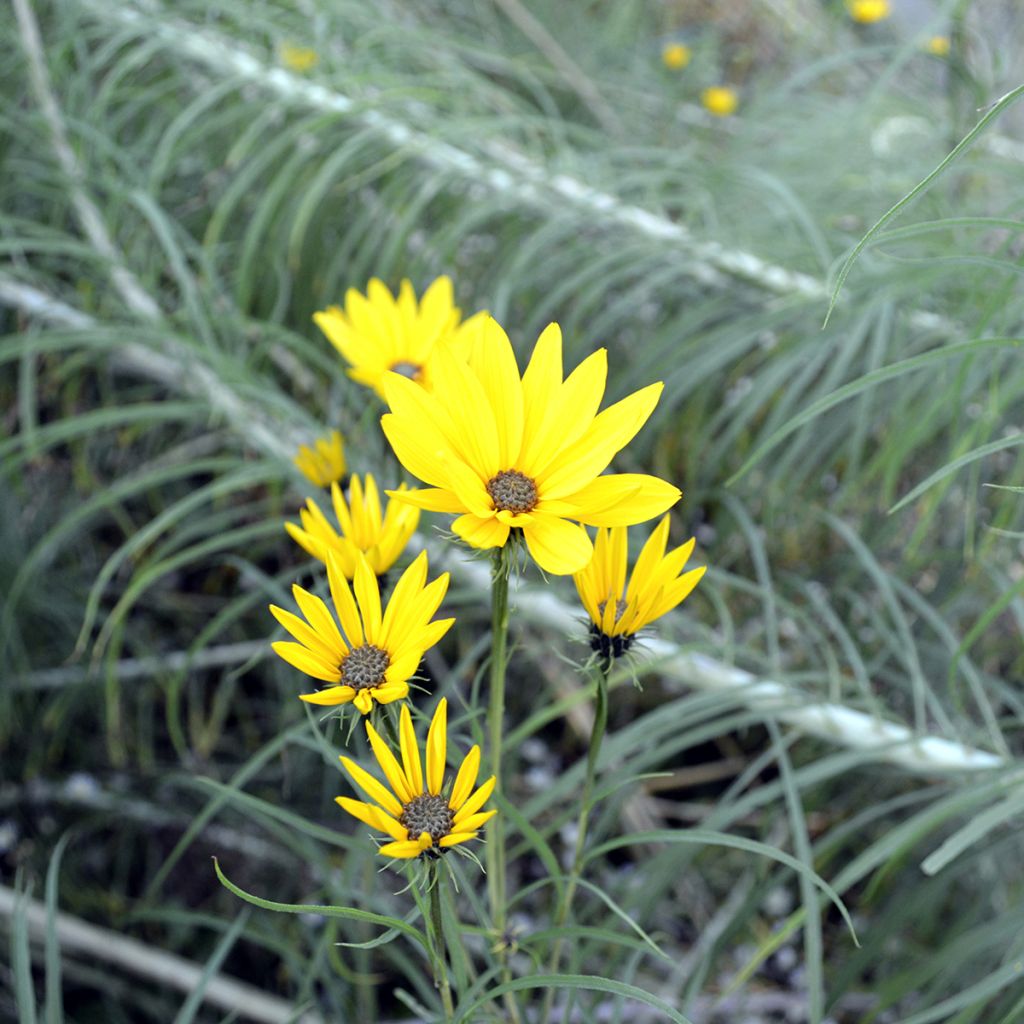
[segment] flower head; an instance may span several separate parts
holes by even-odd
[[[662,61],[665,67],[671,70],[679,70],[686,67],[690,62],[692,54],[689,47],[679,42],[666,44],[662,50]]]
[[[366,727],[371,746],[380,767],[390,786],[390,790],[349,758],[341,757],[342,764],[356,786],[363,791],[372,803],[337,796],[336,801],[350,815],[391,837],[393,841],[380,847],[379,854],[398,859],[412,859],[427,853],[436,856],[447,849],[477,837],[479,830],[497,811],[480,811],[494,789],[495,777],[491,777],[475,789],[480,763],[480,748],[474,745],[462,762],[451,788],[445,795],[446,740],[446,699],[441,699],[435,712],[427,736],[424,772],[408,706],[403,706],[400,721],[400,763],[368,720]]]
[[[388,371],[394,371],[426,387],[430,387],[432,354],[441,343],[458,344],[462,331],[475,317],[460,326],[460,310],[454,304],[451,279],[442,275],[430,285],[418,303],[411,282],[403,279],[397,298],[379,279],[369,281],[366,296],[354,289],[348,289],[345,298],[345,309],[333,306],[314,314],[313,319],[351,368],[348,372],[353,379],[372,388],[383,398],[382,379]]]
[[[313,499],[308,499],[306,508],[300,510],[301,527],[289,522],[284,525],[290,536],[313,557],[326,563],[328,551],[336,552],[343,575],[350,580],[354,578],[360,554],[364,555],[371,569],[379,578],[388,571],[398,558],[418,525],[420,510],[401,501],[389,500],[383,515],[377,486],[372,474],[366,474],[364,486],[357,475],[352,475],[348,503],[337,483],[331,485],[332,502],[340,533],[333,526]]]
[[[343,439],[341,434],[335,430],[325,438],[317,438],[314,447],[301,445],[293,461],[295,465],[314,486],[325,487],[339,481],[344,477],[346,470]]]
[[[877,22],[888,18],[891,12],[889,0],[847,0],[847,8],[852,19],[860,24],[868,24]]]
[[[428,393],[395,373],[386,375],[384,388],[391,412],[382,418],[382,426],[397,456],[409,472],[432,486],[390,495],[432,511],[457,514],[452,530],[471,546],[485,550],[506,545],[513,531],[521,532],[531,555],[541,568],[555,575],[577,572],[589,561],[594,547],[582,525],[617,526],[645,521],[667,510],[681,496],[677,487],[655,477],[641,474],[601,475],[615,454],[633,438],[652,413],[664,385],[655,383],[598,412],[605,387],[608,360],[604,348],[590,355],[563,381],[561,331],[554,323],[541,334],[525,372],[521,377],[509,339],[496,321],[488,317],[474,334],[464,359],[447,349],[438,352],[433,392]]]
[[[708,112],[715,116],[724,117],[732,115],[738,107],[739,99],[735,90],[727,86],[712,86],[702,91],[701,98],[702,104]]]
[[[640,630],[678,605],[689,595],[707,570],[705,566],[681,573],[695,546],[694,538],[665,555],[670,519],[665,515],[642,549],[627,586],[627,565],[628,541],[626,528],[600,529],[596,540],[594,558],[586,568],[573,577],[581,600],[591,619],[591,646],[606,658],[621,656],[631,645],[635,636]]]
[[[951,41],[948,36],[936,35],[927,40],[926,47],[927,52],[935,56],[944,57],[949,55],[951,47]]]
[[[382,614],[378,581],[364,556],[359,557],[354,578],[354,595],[343,573],[337,553],[327,551],[328,581],[338,621],[320,598],[295,585],[292,592],[305,619],[273,605],[269,608],[277,620],[298,642],[278,641],[272,647],[282,659],[314,678],[334,684],[317,692],[299,695],[303,701],[327,707],[353,702],[359,711],[366,715],[375,703],[386,704],[408,696],[408,680],[416,670],[425,652],[443,637],[455,619],[430,621],[445,596],[450,578],[446,572],[425,587],[428,565],[426,552],[422,552],[402,574]]]
[[[288,42],[283,42],[279,48],[279,53],[282,64],[291,70],[302,73],[312,69],[319,62],[317,51],[308,47],[298,46]]]

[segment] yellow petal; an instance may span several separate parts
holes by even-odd
[[[449,808],[458,811],[469,795],[476,782],[480,764],[481,754],[479,745],[474,745],[463,760],[455,780],[449,801]]]
[[[300,699],[308,703],[323,706],[334,706],[351,702],[355,692],[352,687],[341,685],[327,688],[317,692],[299,695]]]
[[[608,527],[627,526],[646,521],[664,512],[679,501],[682,492],[674,485],[656,477],[643,474],[610,474],[597,477],[579,491],[564,498],[576,508],[573,517],[588,525]]]
[[[488,318],[471,349],[469,356],[470,363],[486,395],[488,403],[493,410],[497,431],[498,453],[498,469],[511,466],[518,457],[522,443],[524,421],[523,398],[520,376],[513,349],[505,332],[494,318]]]
[[[295,600],[306,619],[315,630],[317,634],[332,650],[336,657],[340,658],[347,654],[349,650],[342,637],[334,619],[321,599],[296,584],[292,587]]]
[[[363,624],[366,643],[380,647],[382,618],[379,585],[364,556],[360,555],[357,564],[354,582],[356,596]]]
[[[469,832],[475,832],[485,823],[498,813],[496,809],[491,810],[471,815],[459,821],[454,830],[456,833]]]
[[[404,682],[397,682],[395,683],[390,683],[377,687],[373,687],[370,691],[375,701],[379,704],[385,705],[404,698],[408,696],[409,690],[408,684]]]
[[[340,759],[343,766],[355,784],[386,811],[396,818],[400,817],[404,809],[401,802],[375,778],[348,757],[342,755]]]
[[[420,856],[423,850],[418,841],[412,840],[394,842],[386,844],[380,847],[377,852],[381,855],[397,859],[411,859]]]
[[[412,423],[389,412],[381,418],[381,427],[397,457],[408,472],[419,479],[436,487],[444,488],[448,486],[448,464],[454,457],[447,445],[440,447],[429,442],[435,440],[432,436],[425,438],[417,432]],[[399,375],[390,373],[391,378]]]
[[[330,643],[328,639],[320,636],[316,630],[297,616],[275,605],[271,605],[270,610],[277,621],[297,640],[323,661],[329,664],[338,662],[343,653],[340,649]]]
[[[373,698],[374,688],[365,688],[357,690],[353,698],[353,703],[358,710],[364,715],[369,714],[372,709],[374,703]]]
[[[406,626],[405,611],[414,605],[425,581],[428,568],[427,552],[420,553],[401,575],[389,599],[383,618],[379,643],[390,651],[389,641],[397,629],[405,630]]]
[[[454,816],[453,822],[456,826],[478,812],[490,796],[495,786],[496,776],[490,776],[459,809]]]
[[[385,742],[376,731],[371,723],[367,720],[366,729],[372,750],[392,789],[403,804],[409,802],[414,795],[409,789],[403,770]]]
[[[314,678],[333,683],[340,681],[341,675],[337,664],[329,663],[300,644],[287,641],[276,641],[271,645],[276,654],[294,667]]]
[[[453,514],[460,514],[466,511],[465,505],[457,495],[452,491],[440,488],[420,488],[422,489],[398,490],[386,492],[392,500],[415,506],[429,511]]]
[[[453,532],[471,546],[480,549],[486,549],[503,546],[508,539],[510,527],[506,524],[493,517],[484,519],[472,514],[465,514],[456,519],[452,524]]]
[[[578,572],[590,561],[593,553],[593,545],[585,530],[577,524],[551,516],[534,515],[532,523],[524,528],[524,535],[531,556],[543,570],[554,575],[566,575]]]
[[[351,647],[362,646],[365,641],[360,615],[339,558],[335,552],[328,552],[327,566],[329,586],[341,626]]]
[[[402,708],[400,719],[400,744],[403,764],[410,792],[417,795],[423,792],[423,778],[418,747],[409,709],[407,705]]]
[[[391,835],[394,840],[403,841],[408,839],[408,830],[379,807],[340,796],[335,798],[336,802],[349,814],[373,828]]]
[[[543,497],[557,498],[576,493],[593,480],[607,467],[613,456],[632,440],[654,410],[664,386],[660,381],[634,393],[598,414],[589,429],[575,443],[560,451],[557,458],[537,478]]]
[[[432,719],[427,738],[426,749],[426,772],[428,793],[439,796],[443,783],[446,761],[446,717],[447,701],[442,697]]]
[[[521,382],[524,412],[524,431],[520,463],[525,466],[532,466],[537,452],[547,444],[546,420],[553,414],[556,395],[562,384],[562,338],[559,324],[551,323],[541,334],[537,341]]]
[[[474,832],[466,833],[451,833],[441,838],[438,842],[439,847],[447,848],[455,846],[473,839],[478,838],[478,833]]]

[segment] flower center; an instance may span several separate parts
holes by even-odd
[[[515,513],[525,513],[530,511],[536,506],[538,499],[537,487],[534,480],[515,470],[508,470],[497,473],[487,484],[486,488],[498,512],[503,510]]]
[[[435,843],[451,832],[455,812],[449,807],[447,799],[443,796],[424,793],[415,797],[404,806],[399,822],[408,829],[410,838],[416,838],[423,832],[429,833]]]
[[[420,380],[422,372],[422,366],[418,364],[408,361],[397,361],[391,365],[390,370],[414,381]]]
[[[390,664],[390,657],[386,651],[373,645],[367,644],[353,649],[342,659],[339,668],[342,677],[341,682],[358,690],[382,685],[385,680],[385,672]]]

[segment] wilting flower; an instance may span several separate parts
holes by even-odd
[[[297,72],[302,73],[311,69],[318,63],[319,59],[317,52],[312,48],[295,45],[284,41],[279,48],[280,58],[285,67]]]
[[[460,325],[460,310],[454,304],[451,279],[442,275],[430,285],[418,303],[411,282],[403,280],[397,297],[379,280],[371,279],[365,296],[355,289],[348,289],[345,298],[345,309],[333,306],[314,314],[313,319],[351,368],[348,372],[353,379],[374,389],[383,397],[382,378],[389,370],[430,387],[432,354],[441,343],[458,344],[464,329],[475,317]]]
[[[726,86],[714,86],[704,89],[701,95],[701,101],[706,110],[715,116],[724,117],[732,115],[737,110],[739,99],[735,90]]]
[[[705,573],[706,566],[681,573],[695,546],[694,538],[665,555],[670,520],[666,514],[642,548],[627,586],[628,537],[625,527],[598,530],[593,560],[585,569],[573,577],[581,600],[591,620],[591,646],[606,658],[621,656],[630,646],[639,631],[681,603],[691,592]]]
[[[335,684],[314,693],[300,695],[302,700],[325,707],[353,702],[359,711],[367,715],[375,703],[386,704],[408,696],[408,680],[415,672],[425,652],[439,641],[454,623],[452,618],[430,621],[444,597],[450,580],[448,572],[424,587],[429,563],[423,551],[402,574],[382,615],[378,580],[364,557],[360,556],[355,573],[354,597],[335,552],[327,551],[328,580],[338,622],[321,599],[295,584],[293,594],[305,620],[277,606],[269,606],[277,621],[299,642],[277,641],[272,648],[284,660],[313,678]]]
[[[336,530],[313,499],[308,499],[306,508],[299,511],[302,527],[290,522],[284,525],[290,536],[311,556],[326,563],[328,551],[333,551],[337,555],[342,572],[349,581],[354,578],[360,554],[364,555],[371,569],[379,577],[386,573],[399,557],[418,525],[420,510],[401,501],[389,500],[383,515],[377,486],[372,474],[366,474],[364,487],[356,474],[352,476],[348,503],[337,483],[331,485],[332,504],[340,532]]]
[[[662,60],[665,67],[671,70],[679,70],[686,67],[690,62],[692,54],[689,47],[679,42],[667,44],[663,47],[662,54]]]
[[[319,487],[325,487],[343,478],[346,471],[346,465],[342,435],[335,429],[328,437],[316,439],[314,447],[301,445],[293,461],[295,465],[312,484]]]
[[[655,477],[641,474],[601,475],[615,454],[633,438],[652,413],[664,385],[656,382],[598,413],[607,377],[607,355],[603,348],[589,356],[563,381],[561,331],[554,323],[541,334],[522,379],[507,335],[491,317],[476,331],[464,360],[449,350],[438,351],[433,391],[429,393],[396,373],[386,375],[384,387],[391,412],[382,418],[382,426],[397,456],[408,471],[432,487],[388,494],[431,511],[458,514],[451,528],[472,547],[488,549],[505,545],[514,531],[520,531],[532,556],[545,571],[564,575],[581,570],[591,558],[594,545],[581,525],[617,526],[643,522],[667,510],[681,496],[677,487]]]
[[[927,52],[935,56],[944,57],[949,55],[951,47],[951,41],[948,36],[936,35],[927,40],[926,47]]]
[[[891,12],[889,0],[847,0],[847,8],[852,19],[859,23],[865,24],[874,23],[888,18]]]
[[[479,830],[497,811],[480,811],[495,787],[494,775],[475,789],[480,763],[480,748],[474,745],[463,760],[449,792],[445,796],[446,736],[446,699],[441,699],[435,712],[428,733],[425,753],[426,767],[425,778],[408,705],[402,707],[400,726],[401,764],[368,720],[366,728],[373,752],[390,786],[390,790],[349,758],[341,756],[342,764],[354,783],[374,802],[369,803],[338,796],[335,800],[346,812],[373,828],[390,836],[393,841],[380,847],[379,854],[399,859],[411,859],[426,853],[437,857],[446,849],[476,838]]]

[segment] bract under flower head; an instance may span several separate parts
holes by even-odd
[[[383,398],[382,377],[392,370],[427,388],[431,386],[433,353],[442,344],[460,345],[463,330],[477,318],[460,323],[460,309],[455,306],[451,279],[443,275],[430,284],[419,303],[409,280],[403,280],[397,297],[378,279],[370,280],[365,296],[354,288],[346,291],[344,311],[336,305],[315,313],[313,319],[351,368],[348,372],[353,379],[372,388]]]
[[[312,447],[302,444],[292,462],[315,487],[326,487],[342,479],[346,471],[346,463],[344,453],[344,442],[341,434],[336,430],[326,437],[317,439]]]
[[[348,503],[337,483],[331,486],[332,505],[338,525],[337,531],[313,499],[308,499],[306,508],[300,510],[301,527],[291,523],[285,523],[286,531],[311,556],[326,563],[329,550],[336,553],[346,579],[353,580],[360,553],[364,555],[373,572],[379,577],[388,571],[401,554],[418,525],[420,510],[401,501],[389,500],[383,514],[377,485],[372,475],[367,473],[364,486],[357,475],[352,475]]]
[[[425,652],[445,635],[455,619],[430,621],[445,596],[450,578],[447,573],[425,586],[428,567],[426,552],[422,552],[402,574],[383,613],[378,581],[364,556],[360,555],[355,573],[354,593],[344,575],[338,555],[330,550],[327,557],[328,581],[338,621],[320,598],[295,585],[292,592],[305,619],[276,606],[269,606],[274,617],[299,642],[279,641],[272,644],[274,651],[287,662],[316,679],[335,684],[314,693],[299,695],[306,702],[329,707],[352,702],[364,715],[376,704],[387,704],[408,696],[408,680],[415,672]]]
[[[338,797],[335,801],[350,815],[391,837],[393,841],[380,847],[379,854],[397,859],[411,859],[425,855],[438,855],[447,849],[478,837],[478,829],[498,812],[481,810],[493,791],[496,781],[494,775],[476,788],[481,749],[474,745],[462,762],[449,793],[445,795],[445,776],[447,745],[446,699],[441,699],[435,712],[427,736],[424,770],[408,706],[403,706],[400,721],[400,762],[368,720],[366,728],[371,747],[390,789],[347,757],[341,757],[342,764],[354,783],[373,803]]]
[[[602,474],[612,459],[640,430],[658,401],[663,385],[655,383],[598,412],[606,385],[607,351],[599,348],[563,380],[561,330],[553,323],[541,335],[522,378],[509,339],[493,318],[486,319],[474,333],[464,359],[449,350],[438,351],[433,391],[429,393],[395,373],[388,374],[383,385],[391,411],[381,419],[384,431],[404,468],[432,487],[389,495],[428,510],[456,514],[452,530],[474,548],[489,549],[506,545],[513,530],[520,531],[533,558],[547,573],[576,573],[590,560],[594,546],[582,525],[617,526],[642,522],[667,510],[681,495],[677,487],[645,474]]]
[[[585,569],[573,576],[581,601],[590,617],[593,647],[606,657],[620,655],[626,651],[639,631],[678,605],[689,595],[705,573],[706,566],[681,573],[695,546],[694,538],[665,555],[669,529],[669,516],[664,516],[642,549],[627,586],[628,533],[625,527],[598,530],[593,560]]]

